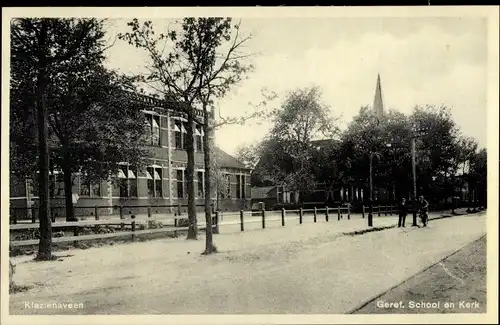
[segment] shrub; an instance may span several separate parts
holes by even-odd
[[[151,220],[149,221],[148,222],[148,229],[152,229],[163,228],[163,223],[161,221]]]
[[[177,226],[180,227],[188,227],[189,225],[189,219],[185,218],[181,218],[177,219]]]

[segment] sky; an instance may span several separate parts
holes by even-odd
[[[340,116],[340,128],[345,128],[362,106],[372,106],[375,93],[377,74],[380,74],[385,109],[392,109],[409,114],[415,105],[444,104],[450,108],[454,120],[465,135],[475,138],[481,147],[486,147],[487,101],[487,20],[478,17],[404,18],[335,17],[315,18],[250,18],[242,19],[241,33],[253,36],[243,50],[254,55],[251,60],[255,68],[243,82],[216,104],[220,115],[240,115],[252,110],[250,103],[257,103],[262,100],[261,89],[266,88],[278,94],[278,99],[269,105],[277,106],[287,92],[294,89],[316,85],[322,90],[323,101],[331,107],[333,116]],[[229,153],[234,153],[238,146],[254,143],[262,139],[270,127],[269,122],[253,121],[244,125],[228,125],[217,130],[216,139],[218,146]],[[146,54],[118,39],[108,53],[108,66],[126,73],[136,73],[145,72]],[[118,19],[110,21],[108,33],[111,40],[120,32],[127,32],[131,28],[126,26],[128,20]],[[153,23],[159,33],[165,30],[172,21],[154,19]]]

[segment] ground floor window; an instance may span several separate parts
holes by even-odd
[[[119,189],[119,197],[137,197],[137,184],[136,169],[132,166],[123,164],[119,166],[118,174],[118,178],[117,185]]]
[[[184,170],[177,170],[177,197],[180,198],[184,198]]]
[[[146,175],[147,179],[148,197],[163,197],[163,191],[162,176],[163,174],[162,167],[147,167],[147,170]]]

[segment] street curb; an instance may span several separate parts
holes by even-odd
[[[482,239],[488,235],[486,233],[478,238],[468,243],[456,250],[447,255],[438,261],[430,265],[419,271],[413,275],[395,285],[370,299],[366,301],[360,305],[346,312],[345,314],[353,314],[360,310],[377,299],[394,289],[400,286],[414,278],[420,274],[439,264],[441,262],[451,257],[467,247],[468,246]],[[441,218],[435,218],[438,219],[443,219]]]

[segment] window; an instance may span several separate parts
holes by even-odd
[[[203,130],[201,126],[196,126],[195,131],[195,138],[196,150],[201,152],[202,150],[203,152]]]
[[[137,197],[137,180],[134,171],[135,168],[127,165],[119,165],[118,176],[119,197]]]
[[[187,127],[187,123],[180,120],[175,120],[174,126],[175,142],[175,148],[178,149],[186,149],[186,141]]]
[[[241,182],[242,182],[241,186],[242,192],[241,198],[246,198],[246,176],[244,175],[239,176],[241,177]]]
[[[152,167],[147,167],[146,175],[147,179],[148,197],[154,197],[155,192],[154,187],[154,177],[153,179],[154,172],[154,168]]]
[[[155,189],[156,197],[163,197],[162,188],[162,168],[154,168],[154,175]]]
[[[177,197],[179,198],[183,198],[184,196],[184,174],[183,170],[177,170]]]
[[[241,177],[240,175],[236,175],[237,184],[236,185],[236,198],[241,198]]]
[[[162,188],[163,190],[162,181],[162,167],[147,167],[146,176],[147,179],[148,197],[163,197],[163,195]]]
[[[183,129],[182,122],[176,120],[174,125],[175,141],[175,148],[177,149],[181,149],[183,148],[183,144],[182,142],[183,138],[182,129]]]
[[[151,145],[158,146],[160,145],[160,133],[159,120],[159,116],[154,115],[150,114],[146,114],[146,122],[148,130]]]
[[[167,117],[163,116],[161,116],[161,120],[160,127],[161,125],[160,131],[160,135],[161,139],[160,140],[160,144],[163,146],[168,146],[169,140],[168,128],[167,128],[169,121]]]
[[[83,178],[80,184],[80,191],[79,195],[82,196],[95,197],[99,197],[101,196],[100,191],[100,184],[98,183],[92,183],[84,179]]]
[[[64,181],[63,174],[61,173],[56,173],[58,172],[49,174],[49,196],[51,197],[64,196]]]
[[[101,188],[99,183],[91,183],[90,186],[90,196],[96,197],[100,197],[101,195]]]
[[[129,166],[128,167],[128,180],[129,196],[132,197],[137,197],[137,177],[136,179],[137,170],[135,167]]]
[[[80,191],[79,195],[82,196],[90,196],[90,187],[88,182],[85,181],[80,184]]]
[[[224,196],[227,198],[231,198],[231,181],[230,174],[226,174],[225,176],[224,174],[225,182],[225,191]]]
[[[50,197],[54,197],[56,192],[56,176],[52,174],[50,175],[49,176],[49,195]]]
[[[198,187],[198,196],[200,197],[204,197],[204,179],[203,175],[204,175],[202,171],[198,171],[197,173]]]

